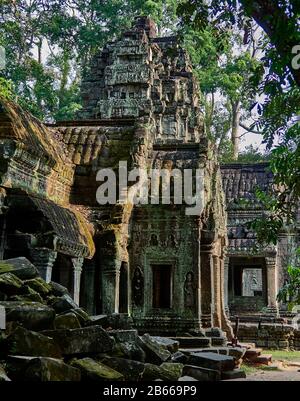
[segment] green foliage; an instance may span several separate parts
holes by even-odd
[[[258,148],[256,148],[252,145],[248,145],[250,146],[246,146],[244,151],[240,153],[238,158],[238,162],[247,163],[251,163],[268,162],[270,158],[270,156],[269,152],[264,152],[266,153],[261,152]]]
[[[278,301],[288,303],[289,310],[292,310],[295,305],[300,305],[300,266],[289,266],[287,270],[289,278],[285,284],[280,290],[277,296]],[[298,249],[298,254],[300,253],[300,249]]]
[[[13,96],[12,82],[8,80],[3,77],[0,76],[0,96],[5,97],[3,98],[11,99]]]
[[[261,66],[254,67],[251,79],[253,86],[258,85],[258,94],[263,95],[261,102],[254,102],[250,107],[257,110],[258,117],[249,128],[262,133],[268,149],[272,149],[270,157],[270,166],[274,176],[275,185],[272,193],[268,194],[266,200],[258,193],[267,213],[262,221],[253,223],[253,227],[260,231],[259,238],[273,242],[281,229],[295,217],[296,207],[299,201],[299,191],[300,161],[299,157],[300,135],[300,127],[298,119],[300,112],[300,70],[293,69],[291,65],[294,55],[292,51],[293,47],[300,44],[300,32],[299,28],[300,6],[299,0],[289,0],[281,2],[258,0],[242,0],[238,1],[230,0],[186,0],[181,3],[178,9],[178,13],[184,23],[201,32],[212,26],[222,33],[229,29],[242,29],[244,33],[243,43],[249,43],[252,31],[252,19],[258,23],[268,36],[268,40],[261,40],[263,55],[262,59],[264,71],[261,70]],[[239,80],[233,77],[233,85],[237,84]],[[263,72],[263,80],[260,80]]]

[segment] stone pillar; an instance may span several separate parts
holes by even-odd
[[[57,256],[57,252],[47,248],[32,248],[30,251],[32,262],[36,267],[38,270],[41,277],[48,283],[51,281],[52,273],[52,268]]]
[[[268,308],[269,312],[278,314],[278,307],[276,298],[277,296],[278,291],[277,286],[277,279],[276,262],[276,258],[277,257],[274,256],[270,257],[266,257],[265,259],[266,263],[267,277],[267,288]]]
[[[77,305],[79,305],[80,299],[80,282],[82,270],[82,267],[84,259],[82,258],[72,258],[73,270],[73,276],[72,295],[74,300]]]
[[[204,328],[212,326],[212,315],[214,310],[213,303],[214,296],[213,275],[213,260],[211,248],[210,246],[202,245],[201,248],[201,323]]]
[[[103,313],[107,314],[118,313],[119,311],[119,291],[120,273],[120,269],[121,261],[117,266],[113,266],[112,265],[110,269],[106,268],[103,272],[102,279],[102,289],[103,309]]]
[[[91,315],[96,315],[95,288],[95,260],[85,260],[84,265],[83,271],[81,277],[81,288],[83,283],[84,287],[81,292],[80,296],[81,306]]]
[[[229,270],[229,258],[227,255],[224,260],[224,306],[226,315],[229,316],[228,295],[228,288]]]
[[[214,299],[213,297],[214,303],[213,322],[215,327],[220,327],[222,326],[221,317],[221,286],[220,265],[220,260],[219,256],[215,255],[213,255],[213,273]]]

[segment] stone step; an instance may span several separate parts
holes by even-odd
[[[221,377],[222,380],[231,380],[243,378],[246,378],[246,374],[244,370],[240,369],[233,369],[235,370],[227,371],[222,372]]]
[[[238,342],[237,346],[240,347],[245,348],[247,349],[254,348],[256,347],[255,343],[250,343]],[[231,345],[231,343],[228,343],[228,345]]]
[[[205,337],[170,337],[171,339],[179,342],[179,348],[203,348],[207,348],[211,346],[212,345],[211,338]]]
[[[241,347],[210,347],[209,349],[205,348],[180,348],[180,351],[185,354],[190,355],[191,353],[206,352],[210,352],[219,354],[232,356],[235,360],[237,360],[241,359],[244,355],[246,351],[246,349]]]
[[[209,369],[191,365],[185,365],[182,372],[183,376],[186,376],[191,377],[199,381],[219,381],[221,378],[220,372],[217,370]]]
[[[220,347],[226,346],[227,342],[227,341],[226,337],[209,337],[211,338],[211,342],[212,346],[222,346]]]
[[[200,352],[196,353],[191,353],[189,356],[188,364],[204,368],[216,370],[220,372],[225,371],[233,370],[235,367],[235,361],[233,357],[225,355],[218,354],[210,352]]]
[[[251,362],[257,364],[268,365],[272,363],[272,354],[261,354],[261,355],[251,360]]]
[[[259,348],[248,348],[244,356],[244,359],[251,360],[255,359],[256,358],[261,355],[261,354],[263,350]]]

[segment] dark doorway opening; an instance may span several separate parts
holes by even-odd
[[[171,279],[172,265],[152,265],[153,279],[153,308],[167,309],[171,308]]]
[[[66,255],[58,253],[52,270],[52,281],[54,281],[62,285],[67,288],[70,293],[72,292],[73,288],[73,265],[70,257]]]
[[[120,270],[120,277],[119,298],[119,313],[128,313],[128,266],[126,262],[122,262]]]

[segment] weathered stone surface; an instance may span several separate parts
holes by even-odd
[[[76,308],[71,310],[71,312],[75,314],[77,317],[81,325],[84,326],[88,325],[89,321],[89,316],[86,311],[85,312],[82,308],[76,307]],[[68,312],[69,311],[65,312],[68,313]]]
[[[166,337],[152,336],[153,339],[159,344],[170,352],[173,353],[177,352],[179,348],[179,342],[172,339]]]
[[[189,365],[185,365],[182,372],[183,376],[190,376],[199,381],[218,381],[221,379],[221,375],[219,371],[217,370],[210,369],[197,366]]]
[[[235,369],[231,371],[228,371],[222,372],[221,377],[222,380],[230,380],[242,378],[246,378],[246,374],[244,370],[240,369]]]
[[[160,365],[161,373],[164,378],[164,380],[171,381],[177,381],[182,375],[183,367],[184,365],[180,363],[170,363],[166,362]]]
[[[14,258],[5,260],[0,262],[0,274],[7,272],[13,273],[16,276],[22,280],[36,278],[34,277],[38,276],[38,272],[36,268],[27,258],[23,257],[17,257],[19,258]]]
[[[30,357],[32,358],[25,357],[22,362],[21,357],[16,356],[15,358],[10,358],[9,363],[11,369],[14,369],[15,373],[15,380],[42,382],[47,381],[72,381],[76,382],[81,380],[81,373],[79,369],[70,366],[65,363],[59,359],[43,357]]]
[[[49,284],[51,291],[52,294],[57,297],[60,297],[64,295],[69,294],[69,292],[67,288],[58,283],[51,281]]]
[[[8,349],[8,353],[13,355],[34,356],[41,356],[58,358],[61,357],[61,351],[57,344],[54,343],[53,339],[42,334],[30,331],[22,327],[17,327],[7,338]]]
[[[172,339],[178,341],[179,343],[179,347],[182,348],[202,348],[211,346],[211,338],[205,337],[197,337],[188,336],[184,337],[172,337]]]
[[[68,313],[61,315],[55,317],[54,323],[55,329],[73,329],[80,328],[81,326],[77,317],[76,314],[72,313]]]
[[[105,357],[107,358],[101,359],[101,361],[104,365],[108,366],[122,374],[126,380],[130,381],[131,380],[137,381],[141,380],[145,367],[145,364],[140,362],[122,358],[109,357]]]
[[[121,343],[116,343],[114,347],[112,352],[112,356],[123,358],[125,358],[137,361],[142,362],[144,363],[146,359],[146,355],[143,349],[140,347],[134,342],[123,342]]]
[[[62,313],[74,309],[78,308],[78,306],[73,300],[71,296],[67,294],[64,294],[63,296],[52,299],[50,305],[51,303],[51,307],[57,312],[55,313]]]
[[[49,329],[53,328],[53,325],[55,314],[54,310],[48,306],[35,302],[10,301],[0,302],[0,305],[4,306],[6,311],[6,319],[8,322],[13,321],[19,322],[26,328],[32,330],[42,330]]]
[[[136,342],[138,338],[138,335],[137,330],[109,330],[108,332],[110,336],[114,338],[117,343],[121,343],[126,342],[126,343],[131,342]]]
[[[44,334],[52,338],[55,342],[61,349],[63,355],[89,354],[94,353],[102,353],[111,352],[115,343],[113,339],[108,335],[106,331],[99,326],[92,326],[79,329],[61,330],[53,330],[44,332]]]
[[[45,302],[41,295],[37,292],[27,285],[23,285],[21,289],[22,295],[22,296],[26,301],[26,299],[29,301],[36,302],[45,303]]]
[[[182,382],[189,381],[198,381],[198,380],[190,376],[183,376],[179,378],[178,381],[184,381]]]
[[[98,315],[94,316],[90,316],[89,320],[87,324],[90,325],[96,325],[104,327],[102,328],[107,328],[109,326],[108,317],[107,315]]]
[[[164,381],[176,381],[182,376],[183,366],[182,364],[174,363],[164,363],[159,366],[153,364],[147,363],[146,362],[143,376],[143,380],[148,381],[152,381],[158,379],[160,379]]]
[[[113,329],[118,330],[130,330],[132,327],[132,318],[129,316],[125,314],[110,314],[112,315],[107,315],[108,321],[108,325]]]
[[[5,273],[0,275],[0,291],[8,295],[15,295],[20,293],[21,288],[23,284],[21,280],[13,274],[11,273]]]
[[[182,352],[178,351],[171,356],[171,360],[172,362],[183,363],[183,364],[187,363],[188,359],[188,358],[189,357]]]
[[[90,358],[83,358],[85,359],[80,359],[72,361],[71,366],[78,368],[81,372],[83,380],[96,381],[121,381],[125,379],[122,374],[100,362],[98,362]]]
[[[158,342],[152,337],[148,334],[144,334],[143,336],[139,337],[138,343],[145,352],[146,354],[146,360],[149,362],[156,364],[160,364],[167,361],[171,357],[171,353],[168,351],[164,345],[162,345]]]
[[[40,295],[45,296],[49,294],[51,290],[51,289],[50,285],[45,282],[41,277],[38,277],[30,280],[26,280],[25,283],[27,285],[35,291],[39,293]]]
[[[221,355],[215,353],[205,352],[201,352],[197,353],[191,353],[189,357],[189,364],[192,365],[206,368],[221,371],[229,370],[233,370],[235,366],[235,362],[233,357],[229,356]]]
[[[0,365],[0,382],[8,381],[12,381],[11,380],[7,375],[5,370],[3,366]]]

